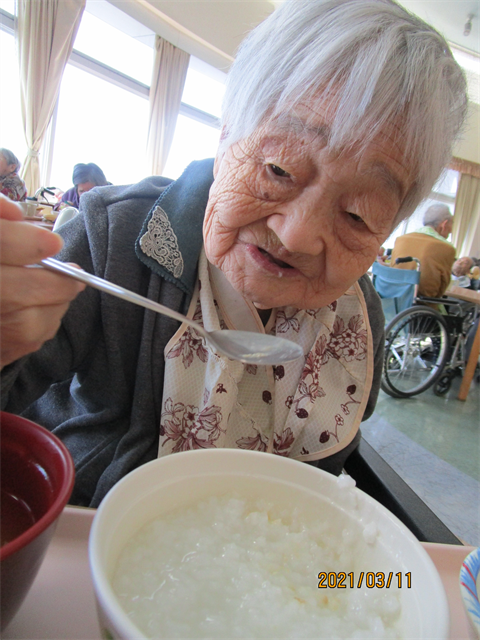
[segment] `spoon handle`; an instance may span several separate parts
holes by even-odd
[[[205,329],[197,323],[181,314],[165,306],[150,300],[136,293],[70,265],[51,258],[45,258],[38,263],[45,268],[68,276],[87,284],[92,287],[100,290],[158,313],[168,316],[181,322],[189,325],[206,338],[209,338]]]

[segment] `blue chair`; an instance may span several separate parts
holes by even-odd
[[[372,282],[382,301],[382,306],[387,323],[400,312],[412,306],[416,295],[416,291],[420,278],[420,274],[419,270],[398,269],[375,262],[372,266]],[[409,258],[406,260],[410,261],[413,259]]]

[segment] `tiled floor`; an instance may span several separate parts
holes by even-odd
[[[437,397],[429,390],[411,399],[395,399],[381,392],[375,412],[371,418],[362,424],[362,433],[365,438],[453,532],[468,545],[480,546],[480,385],[473,381],[466,402],[456,400],[461,379],[456,379],[446,397]]]

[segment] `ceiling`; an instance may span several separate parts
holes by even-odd
[[[238,47],[247,33],[270,14],[282,0],[88,0],[86,9],[153,47],[155,33],[192,55],[223,71],[227,71],[233,60]],[[448,41],[480,56],[480,0],[397,0],[406,8],[431,24],[445,36]],[[480,57],[468,61],[472,71],[480,76]],[[468,36],[464,35],[465,26],[469,16],[473,16],[471,20],[471,30]]]
[[[142,3],[150,5],[229,56],[234,57],[236,49],[247,32],[274,10],[275,0],[141,0]],[[450,41],[460,46],[480,53],[480,0],[401,0],[400,4],[434,26]],[[473,14],[471,31],[468,36],[464,36],[464,28],[469,14]]]
[[[452,43],[480,54],[480,0],[403,0],[399,3],[436,28],[446,39]],[[471,31],[468,36],[464,35],[464,29],[469,15],[473,15]]]

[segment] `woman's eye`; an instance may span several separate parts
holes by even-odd
[[[348,216],[350,216],[350,218],[356,222],[364,223],[362,222],[364,222],[362,218],[358,215],[350,212],[347,212]]]
[[[267,166],[269,166],[272,172],[276,175],[280,177],[289,177],[290,175],[289,173],[285,171],[280,167],[276,165],[272,164],[271,164]]]

